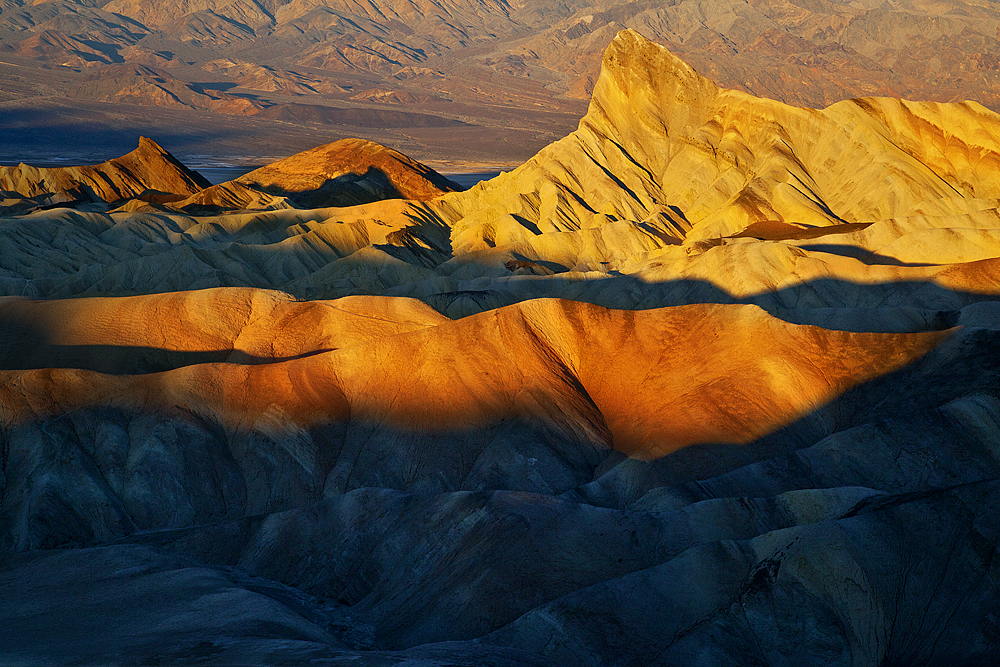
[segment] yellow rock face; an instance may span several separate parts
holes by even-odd
[[[619,33],[606,51],[589,110],[575,133],[543,150],[525,165],[469,193],[449,196],[448,203],[455,208],[455,248],[480,249],[492,239],[497,245],[522,241],[532,234],[523,230],[525,219],[544,232],[581,230],[591,226],[596,215],[629,222],[627,235],[663,244],[671,237],[689,242],[732,235],[757,222],[776,221],[806,227],[875,221],[920,212],[942,214],[954,211],[962,200],[996,198],[1000,193],[1000,117],[976,103],[942,104],[871,98],[841,102],[821,111],[799,108],[717,87],[667,51],[629,29]]]
[[[692,306],[635,312],[552,299],[532,301],[456,321],[447,320],[415,300],[359,296],[330,302],[297,303],[273,292],[232,289],[125,298],[36,302],[13,298],[0,302],[6,336],[29,331],[35,347],[25,346],[4,376],[3,416],[8,425],[84,407],[108,406],[143,411],[192,413],[235,429],[282,433],[346,420],[409,432],[444,433],[492,426],[514,419],[546,424],[578,441],[598,443],[638,458],[655,458],[692,443],[747,443],[797,419],[860,383],[896,369],[916,359],[942,340],[946,333],[896,334],[845,333],[785,323],[752,306]],[[91,370],[75,368],[72,353],[86,351]]]

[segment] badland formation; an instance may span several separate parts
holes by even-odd
[[[684,665],[987,665],[1000,660],[1000,116],[976,102],[938,103],[867,96],[809,109],[718,86],[667,49],[625,29],[609,40],[580,126],[512,170],[465,191],[422,163],[363,138],[325,144],[213,186],[149,138],[128,154],[93,167],[0,169],[0,491],[0,661],[19,664]],[[169,25],[138,1],[80,4],[79,22],[114,11],[131,30],[169,30],[194,43],[205,34],[237,44],[246,30],[307,35],[325,3],[177,3]],[[309,62],[386,68],[400,77],[434,77],[404,40],[388,56],[365,37],[350,48],[331,38],[304,52]],[[230,59],[215,65],[230,76],[299,95],[323,82]],[[531,10],[488,2],[434,42],[473,40],[461,23],[474,15],[484,31]],[[566,44],[654,11],[638,3],[619,18],[593,16],[565,28]],[[216,110],[256,115],[303,112],[219,95]],[[66,49],[82,47],[54,27],[16,48]],[[150,73],[158,52],[138,50],[124,33],[115,50],[86,45],[98,54],[142,57]],[[97,95],[122,96],[105,79],[88,82]],[[0,17],[35,15],[14,0]],[[385,16],[386,31],[417,28]]]

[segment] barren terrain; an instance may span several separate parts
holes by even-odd
[[[465,191],[413,158],[361,138],[324,143],[212,187],[153,139],[98,166],[0,170],[0,626],[0,661],[17,664],[686,665],[987,665],[1000,661],[1000,156],[1000,116],[979,102],[925,102],[870,96],[808,109],[721,86],[637,30],[622,30],[605,47],[587,111],[573,130],[515,168]],[[428,67],[453,49],[493,48],[477,34],[513,34],[546,7],[433,5],[453,18],[439,34],[418,2],[354,19],[357,23],[428,36],[420,42],[302,41],[310,62],[346,72]],[[268,33],[308,40],[352,7],[296,2],[178,3],[167,29],[200,49],[259,48]],[[114,10],[135,33],[165,29],[144,3],[116,2],[82,8],[73,25]],[[658,10],[643,6],[585,21],[564,4],[570,42]],[[323,87],[320,81],[219,62],[214,66],[287,91]],[[41,11],[8,1],[0,18]],[[784,8],[805,26],[818,8]],[[231,122],[252,124],[275,105]],[[965,9],[985,26],[990,11]]]
[[[873,2],[702,0],[637,1],[377,0],[363,4],[338,0],[169,0],[152,3],[135,0],[5,0],[0,9],[0,155],[7,160],[43,161],[75,155],[93,163],[127,152],[139,135],[154,136],[177,156],[224,163],[243,158],[256,165],[344,137],[369,138],[448,170],[513,167],[576,127],[596,82],[604,49],[619,29],[630,28],[666,47],[724,87],[801,106],[821,108],[845,99],[875,95],[941,102],[972,100],[999,111],[1000,14],[990,3],[962,0]]]

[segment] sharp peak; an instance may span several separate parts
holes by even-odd
[[[202,188],[208,187],[212,184],[196,171],[190,169],[168,151],[155,141],[140,135],[137,148],[126,155],[110,160],[103,164],[114,165],[122,165],[134,160],[142,162],[151,161],[155,163],[166,164],[173,170],[180,173],[182,177]]]
[[[144,136],[140,136],[138,144],[137,151],[148,152],[155,152],[161,154],[169,154],[166,150],[155,141]]]
[[[615,126],[624,131],[629,127],[647,126],[650,131],[660,133],[665,129],[671,133],[695,122],[718,96],[720,89],[715,83],[697,73],[692,67],[664,47],[654,43],[633,29],[624,29],[617,34],[604,53],[601,73],[595,86],[589,111],[580,124],[596,126]]]
[[[627,28],[618,32],[605,51],[602,64],[605,68],[616,63],[635,67],[643,64],[647,70],[654,65],[656,70],[673,70],[679,75],[692,78],[696,80],[715,84],[701,75],[688,63],[671,52],[665,47],[651,41],[632,28]]]

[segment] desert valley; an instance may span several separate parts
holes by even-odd
[[[796,105],[820,108],[855,97],[882,96],[941,102],[975,101],[1000,112],[1000,8],[984,0],[458,0],[0,0],[0,162],[91,164],[132,151],[137,135],[151,136],[192,167],[234,163],[258,166],[340,138],[359,137],[378,141],[440,170],[513,169],[549,144],[572,132],[586,111],[607,46],[621,29],[632,29],[667,48],[717,85]]]
[[[142,116],[129,94],[152,104],[138,145],[91,166],[0,166],[0,663],[23,665],[733,665],[990,665],[1000,663],[1000,130],[990,53],[999,27],[987,2],[950,13],[913,2],[911,16],[935,15],[925,43],[892,41],[898,24],[887,5],[747,2],[727,13],[712,3],[629,3],[594,11],[590,5],[439,4],[451,31],[417,21],[419,1],[376,12],[329,2],[175,2],[168,22],[141,2],[4,2],[0,13],[2,78],[31,61],[49,65],[51,92],[78,85],[70,99],[14,91],[0,106],[10,130],[0,147],[58,151],[54,138],[31,144],[52,119],[97,124],[121,101],[126,126]],[[248,142],[273,161],[214,185],[187,162],[197,152],[174,130],[198,117],[209,133],[229,126],[200,153],[221,160]],[[201,70],[233,81],[227,88],[192,85],[191,69],[209,49],[227,53]],[[504,171],[467,189],[441,173],[450,166]],[[959,77],[947,60],[976,46],[985,55]],[[855,46],[815,47],[830,24]],[[503,76],[541,80],[510,89]],[[107,150],[109,132],[81,151]],[[337,88],[318,71],[346,72]],[[13,110],[40,108],[31,124]],[[361,95],[374,79],[396,82]],[[477,98],[515,91],[502,103]]]

